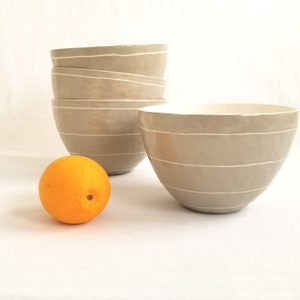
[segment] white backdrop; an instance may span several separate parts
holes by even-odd
[[[196,0],[22,0],[1,0],[0,8],[0,154],[52,155],[57,156],[65,153],[65,149],[57,133],[51,110],[52,91],[50,73],[51,68],[50,49],[67,47],[164,42],[169,43],[169,58],[166,75],[167,83],[166,98],[170,101],[197,101],[202,102],[213,101],[260,102],[286,104],[300,108],[300,1],[284,0],[210,0],[204,1]]]

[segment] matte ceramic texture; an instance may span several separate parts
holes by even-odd
[[[105,132],[106,134],[135,133],[139,132],[137,119],[138,117],[138,112],[136,108],[130,109],[126,108],[121,109],[107,108],[108,109],[100,108],[74,108],[53,106],[53,111],[57,126],[59,131],[81,134],[93,134],[101,132]]]
[[[122,104],[118,102],[119,106],[115,106],[114,101],[97,101],[91,108],[89,101],[89,106],[84,106],[85,101],[79,106],[73,106],[65,102],[70,102],[70,100],[63,101],[57,100],[52,100],[52,107],[55,121],[59,132],[65,132],[75,134],[96,134],[100,133],[111,134],[119,134],[140,133],[138,122],[138,109],[142,107],[152,105],[158,102],[154,100],[150,100],[145,102],[141,101],[136,102],[134,101],[127,102]],[[158,100],[159,103],[166,102],[162,100]]]
[[[284,106],[263,104],[230,103],[218,104],[170,104],[154,106],[140,109],[139,113],[140,127],[147,154],[160,181],[175,199],[183,205],[191,209],[207,213],[228,213],[240,210],[256,198],[267,188],[282,166],[291,146],[296,131],[298,114],[294,108]]]
[[[106,171],[110,176],[113,175],[119,175],[127,173],[133,170],[146,156],[145,152],[143,151],[139,153],[129,153],[112,155],[94,154],[90,154],[84,155],[98,162]]]
[[[54,98],[69,99],[108,99],[140,99],[163,98],[165,89],[165,80],[160,78],[115,72],[88,70],[84,69],[66,68],[52,68],[52,83]]]
[[[55,67],[54,67],[52,69],[52,74],[56,74],[80,76],[85,76],[99,78],[117,79],[143,83],[148,84],[152,84],[156,85],[165,86],[166,80],[162,78],[137,74],[122,72],[111,71],[103,70],[88,69],[80,68]]]
[[[124,174],[135,168],[146,156],[141,136],[140,134],[107,134],[103,133],[99,134],[72,134],[63,132],[59,132],[61,138],[66,148],[70,154],[75,154],[89,157],[97,161],[106,171],[110,175]]]
[[[61,138],[68,151],[72,154],[79,154],[93,158],[103,166],[109,175],[126,173],[133,169],[146,155],[138,124],[138,109],[147,105],[151,105],[159,103],[166,103],[162,98],[157,100],[133,101],[108,100],[104,101],[95,100],[91,101],[83,100],[52,100],[52,106],[55,123]]]
[[[68,151],[72,154],[78,153],[88,155],[105,155],[138,154],[145,153],[145,149],[140,134],[112,134],[108,135],[104,133],[90,135],[84,134],[73,134],[64,132],[60,132],[60,135]]]
[[[166,99],[161,99],[139,100],[133,100],[135,101],[129,100],[91,100],[83,99],[79,100],[67,99],[53,99],[52,102],[52,106],[62,107],[77,108],[107,108],[124,109],[139,108],[147,106],[154,105],[162,104],[166,103]]]
[[[167,60],[167,45],[158,45],[113,46],[103,47],[96,47],[65,49],[60,49],[52,50],[51,54],[53,66],[82,68],[93,69],[97,69],[130,73],[140,74],[159,77],[164,77]]]

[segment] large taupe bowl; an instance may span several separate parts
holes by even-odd
[[[130,73],[140,74],[159,77],[164,77],[167,60],[167,52],[168,48],[166,44],[150,44],[146,45],[126,45],[91,47],[60,49],[55,49],[51,50],[51,55],[53,66],[66,67],[71,67],[93,69],[97,69]]]
[[[164,96],[165,86],[165,80],[161,78],[127,73],[98,70],[93,70],[74,68],[54,67],[52,70],[52,83],[54,98],[72,99],[132,99],[144,99],[161,98]]]
[[[191,209],[207,213],[227,213],[240,210],[251,202],[267,188],[281,167],[289,151],[297,126],[297,112],[294,108],[276,105],[254,104],[229,104],[168,104],[143,108],[139,111],[140,127],[147,154],[160,181],[179,203]]]
[[[97,161],[102,165],[109,175],[120,174],[129,172],[143,160],[146,156],[138,124],[138,109],[145,106],[165,103],[164,99],[126,101],[114,100],[107,100],[103,101],[95,100],[58,100],[52,100],[53,114],[58,132],[66,148],[70,154],[77,154],[89,157]]]

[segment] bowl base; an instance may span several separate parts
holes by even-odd
[[[199,207],[188,205],[184,203],[179,202],[182,206],[189,209],[200,213],[209,214],[227,214],[234,213],[238,212],[243,209],[246,205],[235,207],[203,207],[199,206]]]
[[[130,169],[114,170],[106,170],[106,173],[107,171],[108,176],[113,176],[122,175],[130,172],[134,169],[131,168]]]

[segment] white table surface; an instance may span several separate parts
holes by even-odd
[[[112,192],[108,206],[96,219],[83,225],[66,225],[56,222],[45,212],[40,203],[37,190],[39,177],[44,168],[56,157],[0,157],[0,235],[1,239],[0,254],[0,299],[223,299],[279,299],[300,300],[300,187],[299,183],[300,155],[300,143],[297,139],[282,169],[267,190],[245,209],[237,213],[224,215],[211,215],[194,212],[178,205],[159,182],[147,158],[133,171],[125,175],[111,177]]]

